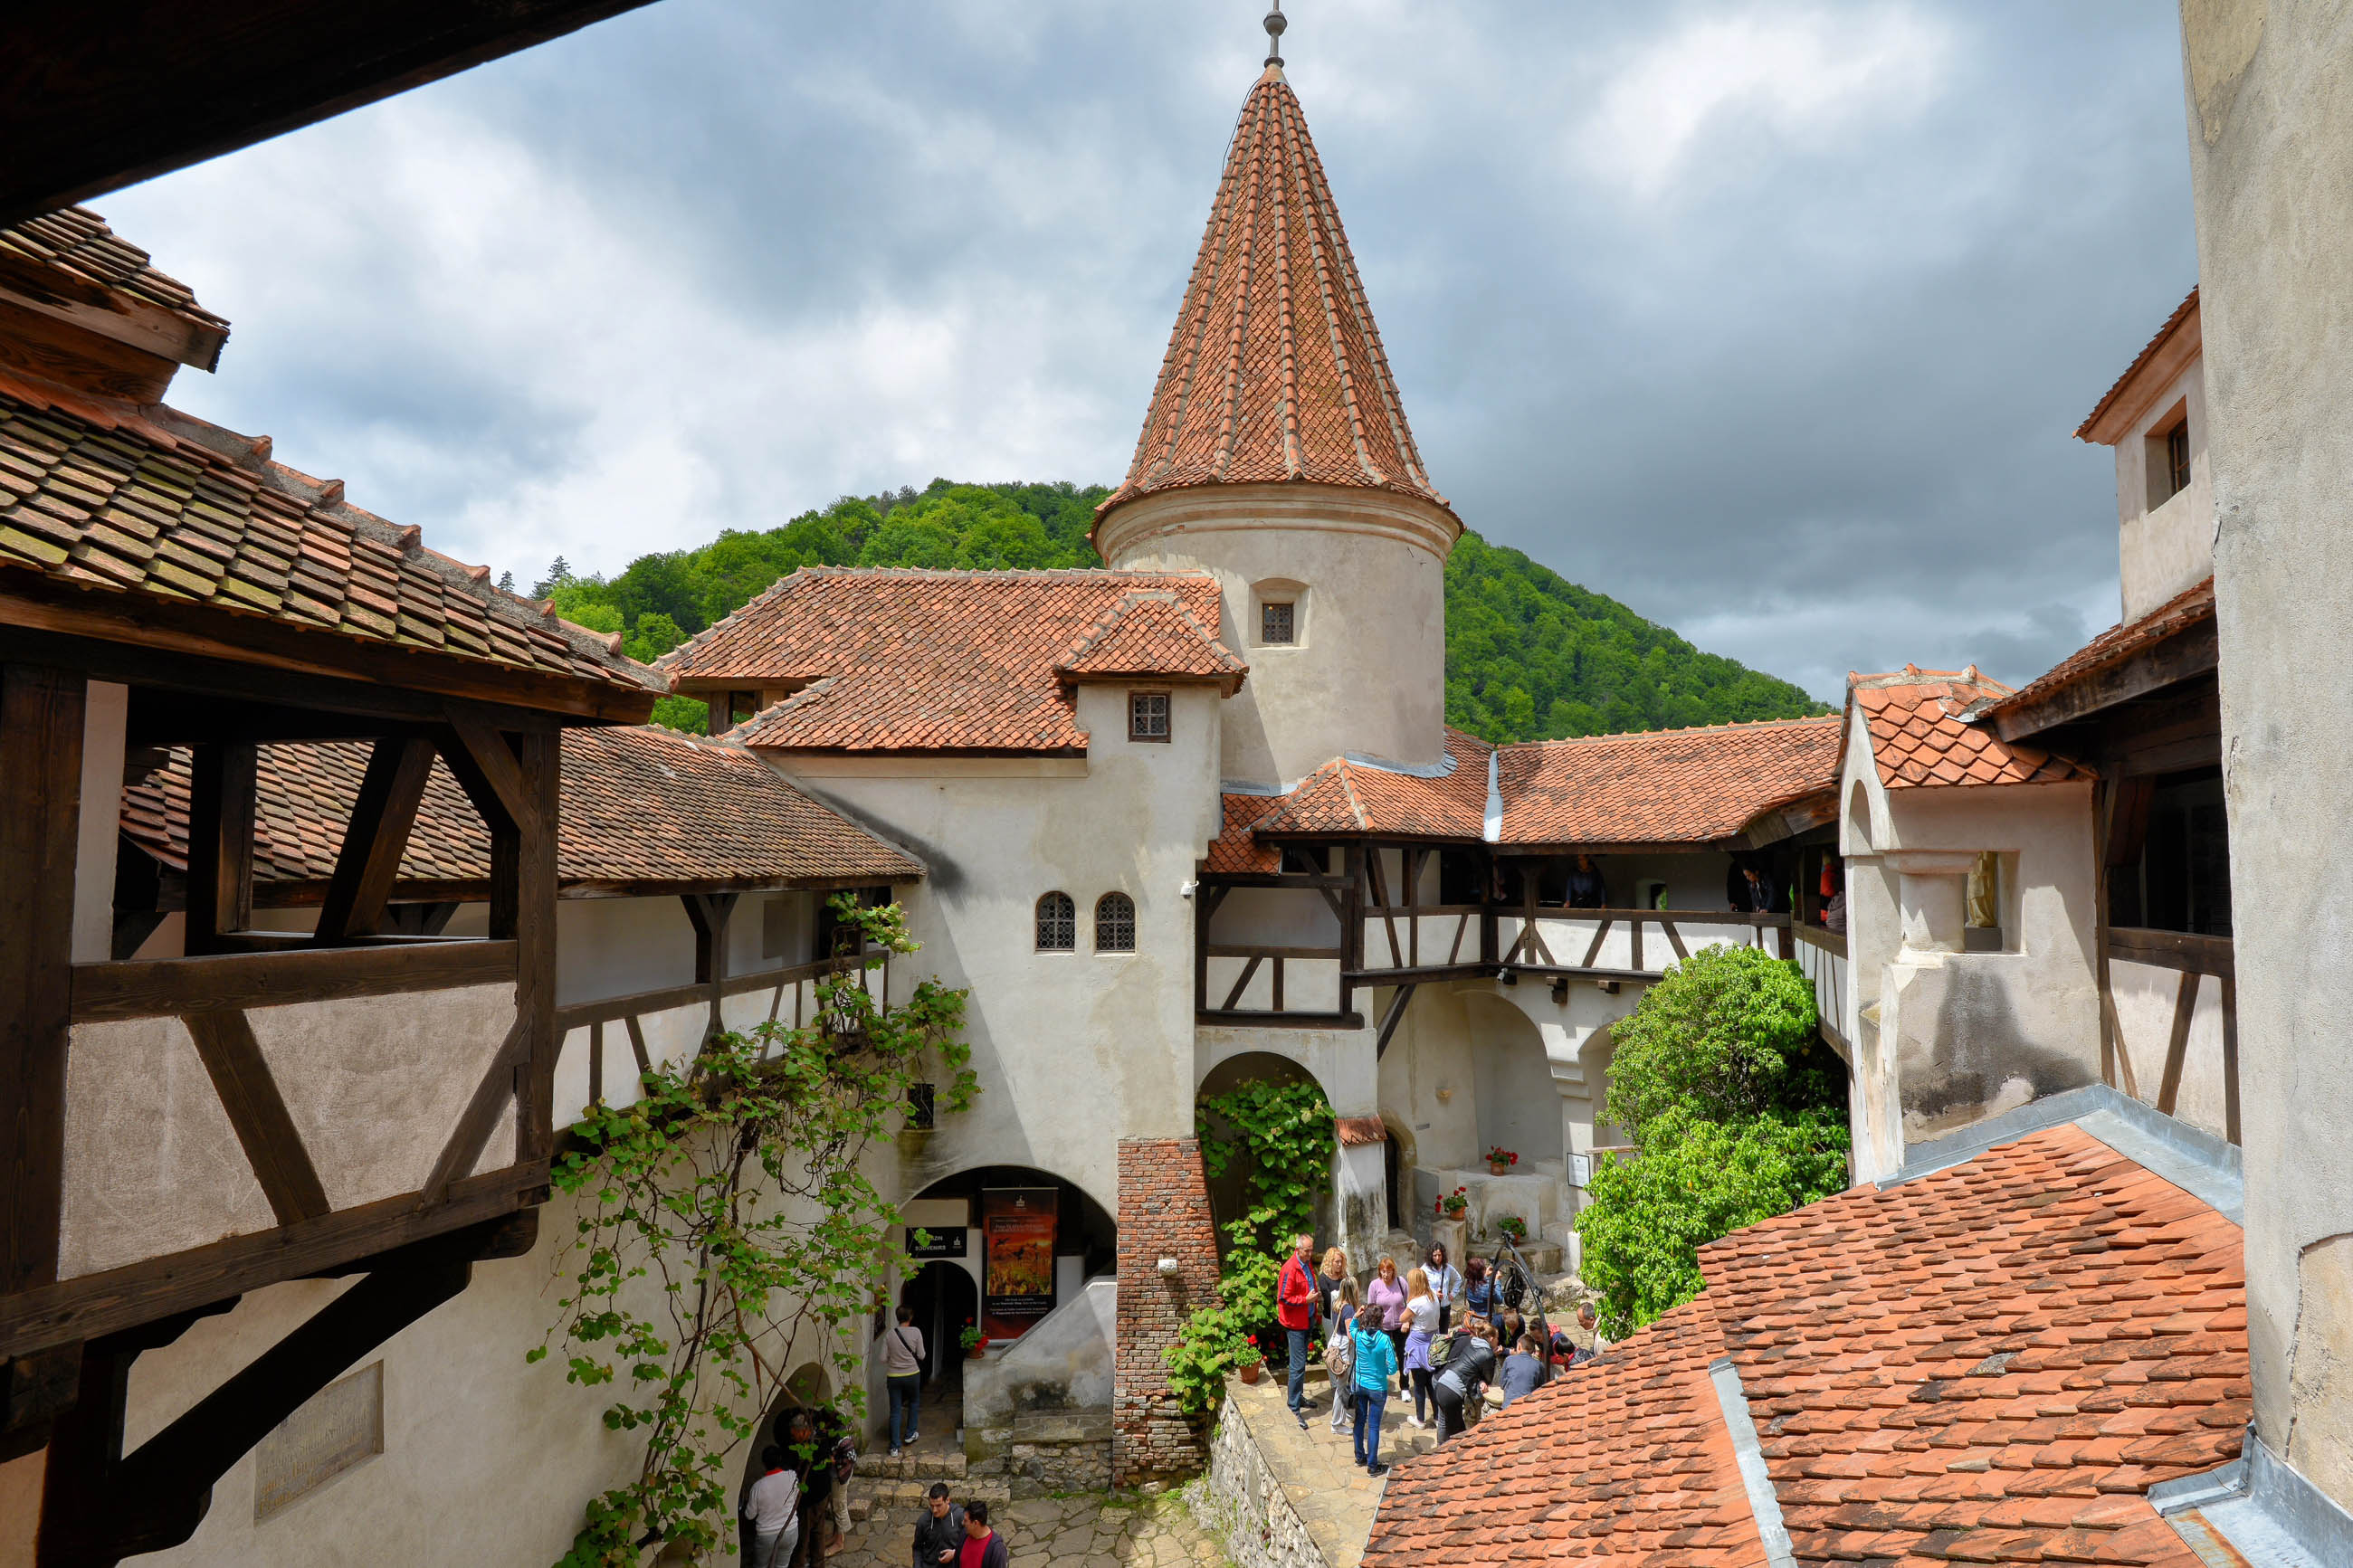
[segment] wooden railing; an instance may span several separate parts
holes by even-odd
[[[1820,1029],[1823,1038],[1844,1057],[1852,1054],[1843,1032],[1844,1006],[1849,983],[1849,948],[1847,935],[1801,921],[1793,921],[1789,929],[1796,944],[1795,960],[1814,986]]]
[[[2126,963],[2179,972],[2161,1077],[2152,1103],[2162,1114],[2175,1115],[2186,1068],[2190,1037],[2200,990],[2210,979],[2216,987],[2221,1024],[2221,1066],[2226,1138],[2235,1145],[2242,1141],[2236,1014],[2234,944],[2232,938],[2142,928],[2110,927],[2105,953],[2110,964]],[[2116,1012],[2111,978],[2111,991],[2101,998],[2107,1026],[2117,1044],[2116,1058],[2120,1089],[2144,1100]]]

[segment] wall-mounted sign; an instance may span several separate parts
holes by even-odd
[[[962,1258],[967,1256],[967,1228],[962,1226],[925,1227],[909,1226],[906,1234],[906,1253],[910,1258],[925,1259],[943,1258]]]
[[[1568,1157],[1568,1178],[1571,1185],[1580,1188],[1589,1187],[1591,1172],[1591,1157],[1585,1153],[1571,1153]]]
[[[1055,1250],[1058,1194],[1055,1188],[985,1189],[982,1194],[982,1226],[984,1237],[983,1331],[994,1339],[1017,1338],[1053,1309],[1055,1299]]]

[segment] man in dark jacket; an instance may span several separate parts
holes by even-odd
[[[926,1510],[916,1524],[913,1541],[913,1568],[953,1568],[965,1534],[964,1510],[951,1501],[950,1489],[944,1483],[935,1483],[929,1490]]]

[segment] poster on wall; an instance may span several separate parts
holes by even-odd
[[[1055,1254],[1058,1195],[1055,1188],[986,1188],[982,1194],[984,1283],[983,1331],[992,1339],[1016,1339],[1051,1310],[1055,1303]]]

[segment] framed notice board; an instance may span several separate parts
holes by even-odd
[[[1055,1248],[1057,1234],[1058,1192],[1052,1187],[985,1189],[981,1195],[983,1246],[983,1331],[993,1339],[1017,1338],[1054,1309],[1055,1301]]]

